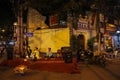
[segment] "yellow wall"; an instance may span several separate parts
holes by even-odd
[[[51,48],[52,50],[52,52],[57,52],[58,49],[61,49],[61,47],[66,46],[70,46],[70,41],[69,28],[59,28],[55,29],[49,29],[37,30],[34,32],[32,37],[29,37],[28,41],[29,43],[29,45],[32,49],[33,51],[35,47],[38,47],[39,48],[41,52],[47,52],[48,48]]]

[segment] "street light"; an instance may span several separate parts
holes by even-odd
[[[120,32],[119,30],[115,32],[117,33],[118,35]]]

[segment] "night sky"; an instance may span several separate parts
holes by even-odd
[[[8,1],[10,0],[0,0],[0,27],[8,26],[13,24],[14,20],[14,14],[12,10],[12,6],[10,2]]]
[[[15,15],[13,11],[13,7],[12,7],[12,4],[10,3],[10,0],[0,0],[0,27],[3,27],[8,25],[9,26],[9,25],[12,25],[13,23],[17,21],[15,20]],[[33,1],[34,3],[38,3],[38,1],[39,1],[39,3],[41,3],[43,1],[44,2],[44,5],[42,6],[43,3],[42,4],[35,4],[35,5],[41,5],[42,6],[41,8],[39,6],[38,9],[42,10],[43,13],[48,13],[46,12],[46,9],[48,9],[47,11],[49,12],[49,8],[52,7],[51,10],[59,6],[57,4],[56,7],[54,7],[56,0],[53,0],[54,2],[51,2],[51,4],[49,3],[49,7],[48,4],[45,2],[50,0],[30,0]],[[119,6],[120,3],[120,0],[109,0],[109,3],[106,4],[110,6],[113,5],[113,4],[116,5],[116,4]],[[86,5],[87,5],[87,3],[90,3],[90,1],[94,1],[94,0],[85,0],[86,1]],[[63,1],[62,0],[58,0],[59,3],[61,2],[61,3],[63,2],[65,3],[64,1],[67,1],[67,0],[63,0]],[[84,0],[75,0],[75,1],[84,1]],[[69,2],[70,0],[68,0]],[[22,0],[19,1],[22,1]],[[111,11],[111,9],[110,10]],[[15,0],[16,1],[16,0]],[[62,1],[62,2],[61,1]],[[47,6],[46,6],[47,5]],[[58,9],[59,10],[59,9]],[[45,11],[44,10],[45,10]],[[117,11],[118,11],[118,10]],[[114,12],[115,12],[115,11]]]

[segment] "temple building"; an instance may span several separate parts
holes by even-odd
[[[58,14],[54,14],[49,16],[49,25],[45,23],[47,17],[39,13],[36,9],[30,8],[28,10],[27,21],[26,25],[23,25],[22,21],[21,23],[23,27],[21,27],[15,26],[14,37],[16,37],[16,42],[14,51],[16,51],[19,49],[21,49],[22,50],[18,52],[24,52],[24,51],[29,45],[33,51],[35,47],[38,47],[41,52],[46,52],[48,48],[51,48],[53,52],[57,52],[57,50],[62,49],[60,48],[66,46],[74,48],[76,48],[72,50],[76,50],[81,47],[83,49],[90,49],[94,51],[97,56],[98,51],[105,50],[106,48],[107,42],[106,42],[108,38],[105,35],[107,30],[111,30],[110,27],[108,25],[107,27],[103,25],[102,26],[101,18],[102,20],[101,16],[99,21],[98,23],[98,18],[96,14],[97,13],[90,12],[86,12],[86,15],[84,16],[80,14],[78,15],[80,16],[75,17],[68,13],[66,19],[67,17],[66,21],[64,20],[60,20],[59,16]],[[114,38],[113,38],[110,43],[114,46]],[[114,27],[114,32],[116,31],[116,27],[115,25],[112,29],[112,31]],[[73,25],[74,22],[77,25]],[[112,35],[108,35],[107,33],[107,36],[111,36]],[[109,28],[107,28],[108,26]],[[104,44],[106,45],[103,45]]]

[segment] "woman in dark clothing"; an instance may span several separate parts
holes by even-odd
[[[81,53],[82,51],[81,47],[80,47],[77,52],[76,58],[77,56],[77,62],[79,62],[81,58]]]
[[[28,46],[27,53],[29,58],[30,58],[32,51],[30,47],[31,46]]]

